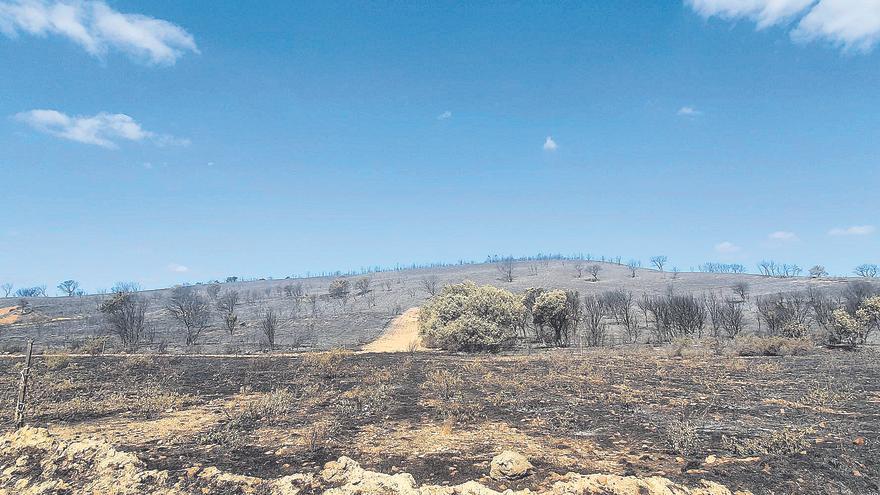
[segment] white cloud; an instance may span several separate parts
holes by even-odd
[[[793,40],[807,42],[825,38],[846,51],[859,51],[865,53],[870,52],[880,40],[880,0],[821,0],[800,22],[795,30],[790,33]]]
[[[138,14],[125,14],[114,10],[102,1],[81,0],[0,0],[0,32],[12,38],[24,33],[43,37],[49,35],[62,36],[76,43],[93,56],[102,57],[114,49],[149,63],[171,65],[187,52],[199,53],[193,36],[181,27],[167,21]]]
[[[131,116],[123,114],[113,114],[102,112],[92,116],[71,116],[55,110],[37,109],[16,114],[15,119],[26,124],[39,131],[62,138],[83,143],[96,145],[113,149],[118,148],[117,141],[124,140],[137,142],[147,139],[153,141],[157,146],[180,145],[189,145],[188,140],[144,130]]]
[[[171,263],[168,265],[168,269],[173,272],[180,273],[188,272],[189,268],[183,265],[178,264],[174,263]]]
[[[543,149],[546,151],[555,151],[558,147],[557,143],[554,141],[552,137],[548,136],[545,141],[543,145]]]
[[[768,234],[768,239],[775,241],[787,242],[790,241],[795,241],[799,240],[797,236],[794,232],[786,231],[776,231]]]
[[[790,25],[794,20],[799,18],[795,26],[790,32],[790,36],[794,41],[803,42],[825,40],[846,51],[870,52],[880,41],[880,0],[685,0],[686,4],[703,17],[718,17],[730,20],[745,18],[756,22],[758,30],[777,25]]]
[[[719,243],[714,246],[715,251],[722,254],[730,254],[738,252],[742,249],[738,246],[729,241],[724,241]]]
[[[747,18],[756,22],[759,30],[785,21],[802,12],[813,4],[815,0],[685,0],[687,4],[700,15],[707,18],[715,16],[727,19]]]
[[[696,117],[702,115],[702,111],[700,111],[690,106],[684,106],[677,111],[677,115],[681,116],[690,117]]]
[[[437,116],[437,120],[446,120],[452,118],[453,115],[452,112],[447,110]]]
[[[870,225],[858,225],[856,226],[832,228],[828,233],[828,235],[835,236],[856,236],[872,234],[876,230],[874,226]]]

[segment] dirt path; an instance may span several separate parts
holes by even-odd
[[[362,350],[366,352],[406,352],[411,350],[411,344],[415,342],[418,350],[423,349],[420,338],[418,334],[418,324],[419,308],[415,307],[409,309],[399,316],[394,319],[382,335],[372,342],[364,346]]]
[[[17,310],[19,306],[10,306],[6,307],[0,308],[0,325],[3,325],[15,323],[19,318],[19,314],[12,313]]]

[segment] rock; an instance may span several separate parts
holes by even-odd
[[[710,455],[706,457],[704,462],[708,465],[714,464],[717,460],[716,456],[714,455]]]
[[[490,467],[490,476],[494,479],[498,480],[503,479],[518,479],[527,476],[533,472],[534,466],[530,463],[526,457],[516,452],[507,450],[497,455],[491,460]]]
[[[476,481],[469,481],[456,485],[418,485],[410,474],[403,472],[392,475],[365,470],[355,461],[345,456],[327,463],[319,474],[297,473],[275,479],[265,479],[228,473],[212,466],[181,467],[185,473],[178,482],[170,481],[167,471],[148,470],[134,454],[118,451],[107,443],[93,440],[63,441],[52,436],[44,429],[26,428],[0,436],[0,459],[8,459],[9,465],[0,469],[0,495],[54,495],[60,493],[72,495],[180,495],[230,493],[249,495],[301,495],[306,493],[332,495],[531,495],[752,495],[746,492],[732,492],[717,483],[701,480],[699,486],[691,488],[676,484],[664,477],[639,477],[598,474],[586,476],[578,474],[552,475],[542,485],[553,484],[551,489],[536,494],[527,489],[496,491]],[[514,463],[492,461],[492,467],[503,467],[506,472],[528,473],[533,469],[528,460],[518,454],[501,458],[518,461]]]

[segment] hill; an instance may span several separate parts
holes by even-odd
[[[238,291],[241,300],[236,312],[242,325],[231,335],[225,329],[211,297],[210,285],[199,285],[194,288],[212,302],[212,315],[209,327],[203,332],[195,346],[185,347],[182,326],[171,318],[165,307],[172,289],[149,290],[141,293],[147,300],[146,324],[151,337],[144,349],[209,353],[236,353],[257,351],[265,347],[265,339],[257,322],[268,308],[274,310],[279,317],[277,347],[283,350],[345,348],[356,349],[376,339],[394,318],[409,309],[420,306],[430,295],[432,288],[468,280],[481,284],[490,284],[519,293],[530,287],[559,288],[591,295],[615,289],[629,290],[638,298],[643,294],[662,294],[671,290],[677,293],[702,295],[712,292],[728,297],[733,295],[732,287],[739,283],[748,283],[750,304],[746,304],[746,328],[757,328],[754,298],[779,293],[815,289],[834,294],[843,291],[852,278],[811,279],[804,277],[777,278],[746,274],[701,273],[690,272],[674,273],[638,268],[634,275],[627,266],[604,262],[584,262],[569,260],[516,261],[512,267],[512,281],[505,280],[500,263],[467,264],[442,267],[398,270],[345,277],[351,286],[347,297],[333,298],[327,290],[335,276],[222,283],[218,291]],[[109,336],[98,307],[108,295],[88,295],[68,297],[11,298],[0,299],[0,346],[8,352],[20,349],[28,337],[36,339],[38,348],[78,350],[89,340]],[[359,279],[369,279],[369,286],[360,295],[354,286]],[[597,264],[600,269],[597,281],[582,268]],[[117,345],[111,336],[106,344],[111,349]]]

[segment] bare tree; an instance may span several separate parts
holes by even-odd
[[[331,297],[339,299],[347,298],[350,291],[350,283],[347,279],[341,278],[337,278],[332,281],[329,286],[328,291]]]
[[[266,308],[262,314],[259,324],[262,332],[266,339],[269,349],[274,351],[276,344],[277,331],[279,327],[279,319],[277,314],[273,308]]]
[[[117,291],[109,298],[104,300],[99,309],[111,331],[119,337],[124,348],[129,351],[136,350],[145,337],[145,314],[148,303],[146,299],[135,292]]]
[[[711,336],[715,338],[719,338],[723,322],[724,304],[713,291],[706,295],[704,295],[704,304],[708,315],[711,328]]]
[[[1,285],[0,286],[0,290],[4,290],[4,297],[9,297],[12,292],[14,287],[12,283],[5,283]]]
[[[588,267],[588,271],[589,273],[592,277],[594,282],[596,282],[599,280],[598,276],[601,270],[601,266],[597,264],[593,264]]]
[[[573,266],[577,278],[582,278],[585,266],[582,262],[576,262]]]
[[[828,272],[823,265],[815,265],[809,269],[809,274],[811,278],[820,278],[828,276]]]
[[[737,295],[744,303],[747,299],[749,294],[750,288],[749,284],[745,281],[741,281],[734,284],[731,288],[735,295]]]
[[[780,293],[775,295],[757,299],[758,316],[766,323],[769,335],[788,337],[803,337],[808,329],[808,320],[811,306],[806,297],[798,293],[790,293],[784,294]]]
[[[422,278],[421,281],[421,286],[426,292],[429,296],[435,296],[438,291],[438,277],[435,275],[430,275]]]
[[[206,293],[211,301],[216,302],[218,299],[221,289],[221,285],[218,283],[210,283],[206,288]]]
[[[744,310],[742,301],[735,301],[727,299],[722,307],[721,314],[721,326],[727,337],[732,339],[738,336],[744,328]]]
[[[45,286],[37,286],[33,287],[23,287],[16,290],[15,295],[22,298],[29,297],[40,297],[41,295],[45,295]]]
[[[126,292],[139,292],[141,289],[140,285],[136,282],[130,281],[120,281],[115,283],[113,287],[109,290],[113,293]]]
[[[217,299],[216,305],[224,321],[225,327],[231,336],[234,332],[238,325],[238,317],[235,312],[237,306],[239,301],[239,291],[232,289],[230,289],[223,292]]]
[[[355,284],[355,290],[358,295],[366,295],[370,290],[371,280],[367,277],[363,277],[356,280],[354,286]]]
[[[65,280],[58,284],[57,288],[68,297],[75,295],[79,288],[79,283],[74,280]]]
[[[858,266],[854,268],[854,273],[858,276],[866,278],[873,278],[877,276],[880,269],[877,264],[863,264]]]
[[[604,345],[606,338],[606,325],[602,318],[605,316],[605,307],[596,295],[588,295],[584,297],[583,314],[582,318],[586,331],[585,339],[588,346],[600,346]]]
[[[497,263],[497,269],[501,275],[501,279],[506,282],[512,282],[514,278],[513,271],[514,273],[514,259],[511,257],[501,258]]]
[[[623,325],[626,333],[626,338],[628,343],[633,343],[637,342],[641,334],[641,330],[638,326],[638,320],[636,311],[634,309],[634,298],[632,292],[622,289],[603,292],[599,297],[600,302],[602,303],[606,310],[614,319],[617,324]]]
[[[185,342],[187,346],[196,344],[202,331],[208,327],[210,316],[210,307],[207,301],[195,290],[191,287],[177,287],[172,292],[171,298],[166,305],[166,309],[173,318],[183,325],[185,332]]]
[[[636,277],[637,269],[641,267],[641,261],[632,259],[628,261],[627,266],[631,273],[631,277],[634,278]]]
[[[652,265],[656,267],[659,271],[664,272],[664,267],[668,260],[668,257],[665,255],[657,255],[659,256],[654,256],[650,258]]]

